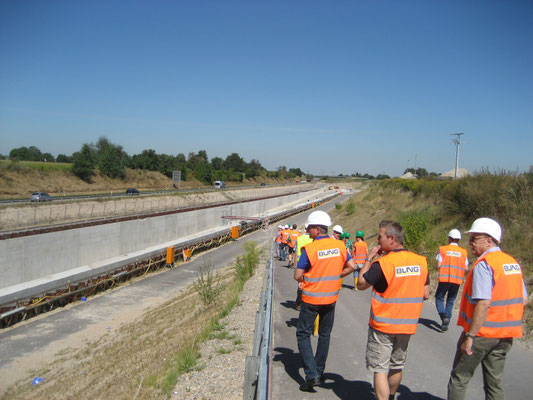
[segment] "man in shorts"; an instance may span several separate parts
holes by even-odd
[[[357,288],[361,291],[373,286],[366,354],[367,368],[374,373],[374,386],[376,398],[380,400],[393,399],[400,384],[407,354],[407,349],[410,338],[416,331],[424,300],[429,299],[429,276],[426,258],[405,249],[403,245],[404,233],[400,224],[390,221],[382,221],[379,225],[378,245],[371,250],[360,273]],[[374,262],[371,261],[378,255],[383,255]]]

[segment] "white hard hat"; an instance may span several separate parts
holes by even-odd
[[[472,225],[469,231],[465,233],[484,233],[491,236],[493,238],[498,242],[502,241],[501,240],[502,230],[500,224],[496,221],[492,219],[483,217],[475,220]]]
[[[460,240],[461,238],[461,234],[459,230],[457,229],[453,229],[449,232],[448,237],[449,237],[453,239]]]
[[[307,225],[320,225],[328,227],[331,226],[332,221],[330,217],[326,212],[322,211],[313,211],[308,217],[307,221]]]
[[[282,229],[285,228],[281,225],[278,225],[277,227],[278,229]]]
[[[291,227],[288,225],[289,224],[285,225],[285,229],[289,229]]]
[[[338,225],[336,225],[333,227],[333,231],[336,232],[341,233],[342,235],[343,231],[343,230],[342,226]]]

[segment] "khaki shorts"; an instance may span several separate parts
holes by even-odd
[[[408,344],[411,336],[410,334],[389,334],[381,332],[369,327],[366,354],[366,365],[368,370],[379,373],[387,373],[391,370],[400,370],[404,367],[407,355]]]

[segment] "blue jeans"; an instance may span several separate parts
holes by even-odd
[[[319,377],[323,375],[329,350],[330,334],[333,327],[335,310],[335,303],[328,305],[315,305],[303,302],[301,306],[296,333],[298,348],[303,360],[305,377],[306,381]],[[314,324],[317,315],[319,315],[319,336],[317,346],[316,355],[313,354],[310,337],[313,332]]]
[[[281,243],[280,252],[280,261],[285,261],[287,256],[287,251],[288,245],[284,243]]]
[[[449,320],[452,315],[453,306],[460,286],[461,285],[453,283],[445,282],[439,282],[435,295],[435,301],[437,310],[440,316],[446,315]],[[444,306],[444,299],[446,295],[446,306]]]

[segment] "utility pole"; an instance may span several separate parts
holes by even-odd
[[[465,134],[463,133],[456,133],[454,134],[450,134],[453,136],[458,136],[452,141],[455,143],[456,147],[456,158],[455,171],[455,175],[454,179],[457,179],[458,170],[459,160],[459,149],[461,142],[461,135]]]

